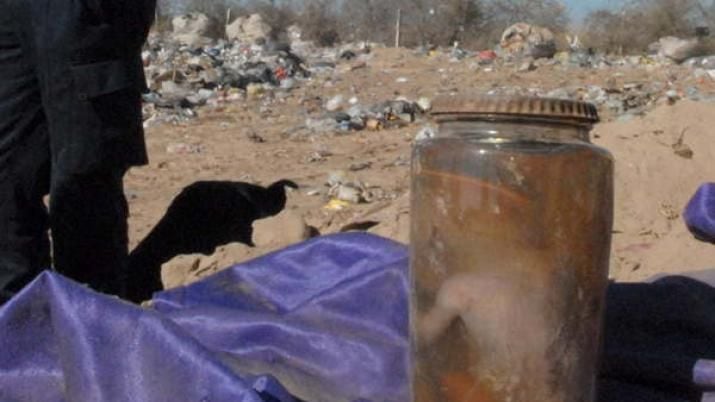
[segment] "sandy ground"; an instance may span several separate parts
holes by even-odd
[[[572,69],[544,66],[533,72],[519,73],[512,68],[487,73],[468,62],[450,63],[446,56],[424,57],[405,50],[378,50],[365,67],[314,80],[307,82],[284,98],[266,97],[235,102],[217,109],[199,109],[200,118],[181,125],[165,125],[149,128],[147,136],[151,162],[148,166],[131,170],[126,177],[126,190],[131,203],[130,236],[133,246],[149,231],[181,188],[197,180],[239,180],[267,185],[278,179],[289,178],[302,185],[300,190],[290,193],[286,212],[276,219],[256,224],[256,249],[234,244],[219,248],[214,256],[182,256],[163,267],[166,286],[182,285],[231,265],[301,240],[306,236],[304,222],[322,233],[335,233],[348,225],[368,221],[379,223],[371,231],[406,243],[408,233],[409,161],[411,142],[424,122],[397,129],[334,134],[313,134],[301,128],[307,117],[318,115],[322,104],[333,95],[354,96],[366,105],[403,96],[414,99],[452,92],[484,91],[504,85],[550,89],[575,85],[621,86],[627,83],[659,82],[678,91],[692,85],[705,92],[715,92],[714,82],[694,79],[691,69],[676,66],[655,69],[647,67],[600,70]],[[672,105],[662,104],[645,115],[619,119],[603,111],[604,121],[595,128],[593,141],[609,149],[616,158],[616,217],[610,277],[627,281],[644,279],[656,274],[693,271],[715,267],[715,246],[696,241],[687,231],[680,214],[700,184],[715,179],[715,103],[681,101]],[[380,191],[382,200],[351,206],[339,211],[326,209],[328,175],[339,170]],[[172,144],[200,145],[201,153],[167,152]],[[673,146],[680,140],[694,152],[691,160],[678,155]],[[264,142],[254,141],[257,134]]]

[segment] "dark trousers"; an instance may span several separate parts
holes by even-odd
[[[106,68],[107,63],[82,66],[72,65],[70,52],[53,42],[63,35],[68,46],[77,43],[61,24],[44,24],[68,9],[65,24],[72,24],[69,5],[77,6],[76,15],[84,15],[82,2],[0,0],[0,303],[8,299],[52,263],[58,272],[106,293],[122,294],[127,256],[127,204],[123,193],[122,178],[128,166],[145,161],[141,128],[139,94],[122,75]],[[77,83],[87,81],[97,88],[88,97],[78,92]],[[49,210],[44,206],[43,197],[50,194]],[[74,78],[69,76],[72,69],[76,69]],[[51,232],[52,248],[49,241],[48,228]],[[56,7],[57,13],[47,7]]]
[[[123,294],[124,279],[127,259],[127,205],[122,189],[122,173],[118,172],[97,172],[55,183],[51,185],[49,215],[43,203],[44,190],[30,181],[18,182],[14,177],[0,177],[0,249],[0,299],[7,299],[29,282],[41,271],[50,267],[50,244],[47,231],[51,227],[54,268],[60,273],[100,291],[113,294]]]

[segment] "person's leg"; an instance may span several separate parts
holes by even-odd
[[[96,290],[115,295],[123,295],[128,253],[127,224],[128,208],[122,185],[123,169],[107,169],[79,175],[69,175],[57,174],[52,181],[50,208],[50,223],[52,232],[55,269],[60,273],[89,286]]]
[[[142,133],[141,99],[135,62],[139,57],[130,57],[124,47],[123,28],[113,21],[105,8],[111,2],[78,0],[34,0],[26,3],[36,20],[32,32],[38,45],[37,57],[41,66],[42,97],[48,120],[51,156],[50,217],[55,270],[64,275],[102,292],[122,295],[127,258],[127,204],[123,193],[122,178],[127,167],[145,162],[146,156]]]
[[[0,303],[4,302],[36,276],[40,271],[49,267],[49,242],[47,234],[47,212],[42,198],[48,191],[50,156],[46,121],[41,104],[40,89],[28,45],[23,39],[18,29],[14,4],[0,0],[0,57]]]

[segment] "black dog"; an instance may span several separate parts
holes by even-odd
[[[281,180],[266,188],[248,183],[224,181],[203,181],[194,183],[183,189],[170,205],[166,213],[152,230],[129,255],[127,298],[135,303],[149,299],[154,291],[161,290],[161,265],[178,255],[195,253],[210,254],[219,246],[234,242],[238,242],[252,246],[253,221],[276,215],[282,211],[286,202],[286,187],[299,188],[293,181]]]

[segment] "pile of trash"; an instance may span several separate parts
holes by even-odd
[[[421,98],[416,101],[412,101],[403,97],[393,100],[377,103],[367,107],[360,105],[356,97],[346,101],[343,96],[339,95],[328,100],[324,106],[324,112],[318,117],[309,117],[306,121],[304,128],[313,133],[344,132],[365,130],[376,131],[387,129],[404,127],[415,122],[431,109],[431,101],[427,98]]]
[[[282,93],[289,92],[314,75],[332,73],[341,61],[352,61],[369,52],[370,47],[363,44],[349,45],[334,49],[318,49],[310,42],[301,40],[300,29],[291,26],[288,30],[289,44],[271,40],[271,29],[258,14],[238,18],[225,27],[222,38],[212,39],[216,34],[208,18],[204,14],[192,13],[173,18],[173,32],[167,35],[152,34],[142,55],[150,92],[144,95],[145,107],[145,127],[157,123],[174,123],[197,117],[196,107],[259,97],[274,91]]]
[[[151,35],[143,55],[150,91],[145,96],[145,126],[161,123],[178,123],[196,117],[200,106],[219,106],[224,103],[261,98],[265,104],[284,97],[310,79],[364,68],[376,44],[359,43],[330,48],[319,48],[309,41],[303,40],[299,27],[290,27],[283,42],[272,39],[271,27],[257,14],[238,18],[226,26],[216,29],[205,15],[194,13],[173,18],[173,32],[166,36]],[[695,79],[715,80],[715,56],[706,56],[701,36],[691,39],[665,38],[653,45],[651,55],[627,56],[606,55],[584,47],[576,37],[567,37],[569,50],[558,52],[555,35],[549,29],[519,22],[505,30],[499,45],[493,49],[472,51],[460,48],[458,43],[447,49],[417,49],[418,54],[447,53],[452,63],[467,61],[473,70],[495,71],[502,70],[519,74],[535,71],[545,67],[572,69],[644,68],[654,70],[679,65],[691,67]],[[412,100],[400,97],[371,105],[362,105],[357,99],[338,96],[321,101],[322,113],[308,117],[303,128],[312,133],[378,130],[409,125],[430,109],[430,99]],[[672,102],[684,98],[695,100],[715,100],[714,96],[702,94],[695,85],[679,90],[657,82],[627,84],[621,87],[574,86],[555,89],[523,88],[493,88],[490,94],[540,96],[590,101],[616,116],[638,114],[662,100]]]
[[[236,100],[264,93],[265,87],[283,88],[288,91],[294,87],[296,79],[307,78],[310,74],[303,59],[292,52],[289,47],[259,41],[252,43],[222,40],[199,45],[203,40],[194,40],[198,36],[190,35],[188,40],[180,34],[167,40],[158,36],[150,37],[147,48],[143,53],[143,59],[151,92],[145,95],[144,99],[150,109],[148,114],[155,116],[158,109],[170,110],[180,117],[190,118],[195,116],[194,107]]]

